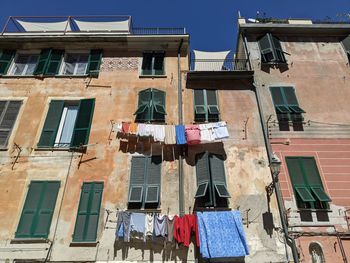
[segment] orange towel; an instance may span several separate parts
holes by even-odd
[[[129,129],[129,133],[132,134],[136,134],[137,132],[138,124],[136,123],[131,123]]]

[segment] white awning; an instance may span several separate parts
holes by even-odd
[[[16,19],[16,23],[17,21],[23,28],[26,32],[43,31],[47,32],[58,31],[64,31],[66,28],[67,32],[71,30],[70,25],[67,20],[60,22],[29,22]],[[68,26],[67,24],[68,22]]]
[[[212,52],[207,52],[203,51],[193,50],[195,57],[195,62],[193,70],[196,71],[224,71],[228,69],[225,69],[225,60],[227,56],[231,51]]]
[[[96,22],[82,21],[75,19],[73,20],[81,31],[113,31],[117,33],[119,32],[121,33],[130,32],[129,20],[121,21],[100,22]]]

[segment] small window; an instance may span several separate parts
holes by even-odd
[[[22,101],[0,101],[0,148],[5,148],[7,147],[9,138],[14,125],[21,106],[22,105]]]
[[[39,58],[39,54],[17,54],[12,69],[11,74],[14,75],[22,76],[27,75],[33,75],[35,69]]]
[[[143,56],[142,65],[142,70],[141,74],[145,76],[149,75],[153,76],[160,75],[165,75],[164,64],[164,59],[165,53],[163,52],[144,52]]]
[[[258,40],[260,50],[261,54],[261,59],[262,63],[286,63],[286,60],[279,39],[269,33],[267,33],[267,34]]]
[[[196,162],[197,188],[195,196],[196,200],[196,207],[227,207],[228,203],[227,198],[231,198],[230,197],[226,184],[226,181],[224,163],[222,156],[207,153],[203,153],[196,156]]]
[[[61,75],[82,75],[86,74],[86,72],[88,65],[89,54],[85,53],[69,53],[65,55],[62,71]]]
[[[138,108],[134,114],[136,117],[136,122],[157,122],[161,123],[165,122],[165,117],[166,113],[165,108],[165,92],[157,89],[147,89],[139,92]]]
[[[131,170],[129,191],[128,200],[128,206],[130,209],[153,208],[158,208],[160,201],[161,172],[161,167],[162,161],[161,156],[144,157],[142,156],[133,156],[131,162]]]
[[[15,238],[47,238],[49,234],[49,229],[50,229],[52,217],[54,212],[57,197],[60,186],[60,181],[32,181],[30,184],[20,219],[15,236]]]
[[[312,263],[324,263],[326,262],[324,256],[323,251],[321,247],[318,243],[312,242],[309,246],[309,250],[310,256],[312,260]]]
[[[216,122],[220,120],[219,116],[220,114],[217,99],[217,91],[215,90],[198,89],[194,90],[194,110],[195,122]]]
[[[38,145],[39,148],[46,148],[61,147],[65,148],[70,147],[79,147],[87,144],[91,125],[94,108],[94,99],[85,99],[78,101],[74,101],[52,100],[48,111],[41,136]]]
[[[328,209],[328,204],[331,200],[324,190],[323,186],[316,163],[315,159],[312,157],[286,157],[286,161],[288,169],[289,175],[291,179],[298,208],[317,209]]]

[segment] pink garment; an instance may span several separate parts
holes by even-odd
[[[185,128],[185,132],[187,144],[199,144],[201,140],[200,130],[199,125],[186,125]]]

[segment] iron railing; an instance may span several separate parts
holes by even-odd
[[[163,28],[155,27],[157,28],[145,27],[136,27],[132,28],[132,34],[135,35],[185,35],[186,33],[186,32],[185,28]]]
[[[190,70],[193,71],[245,71],[250,70],[249,63],[248,59],[192,59],[190,62]]]

